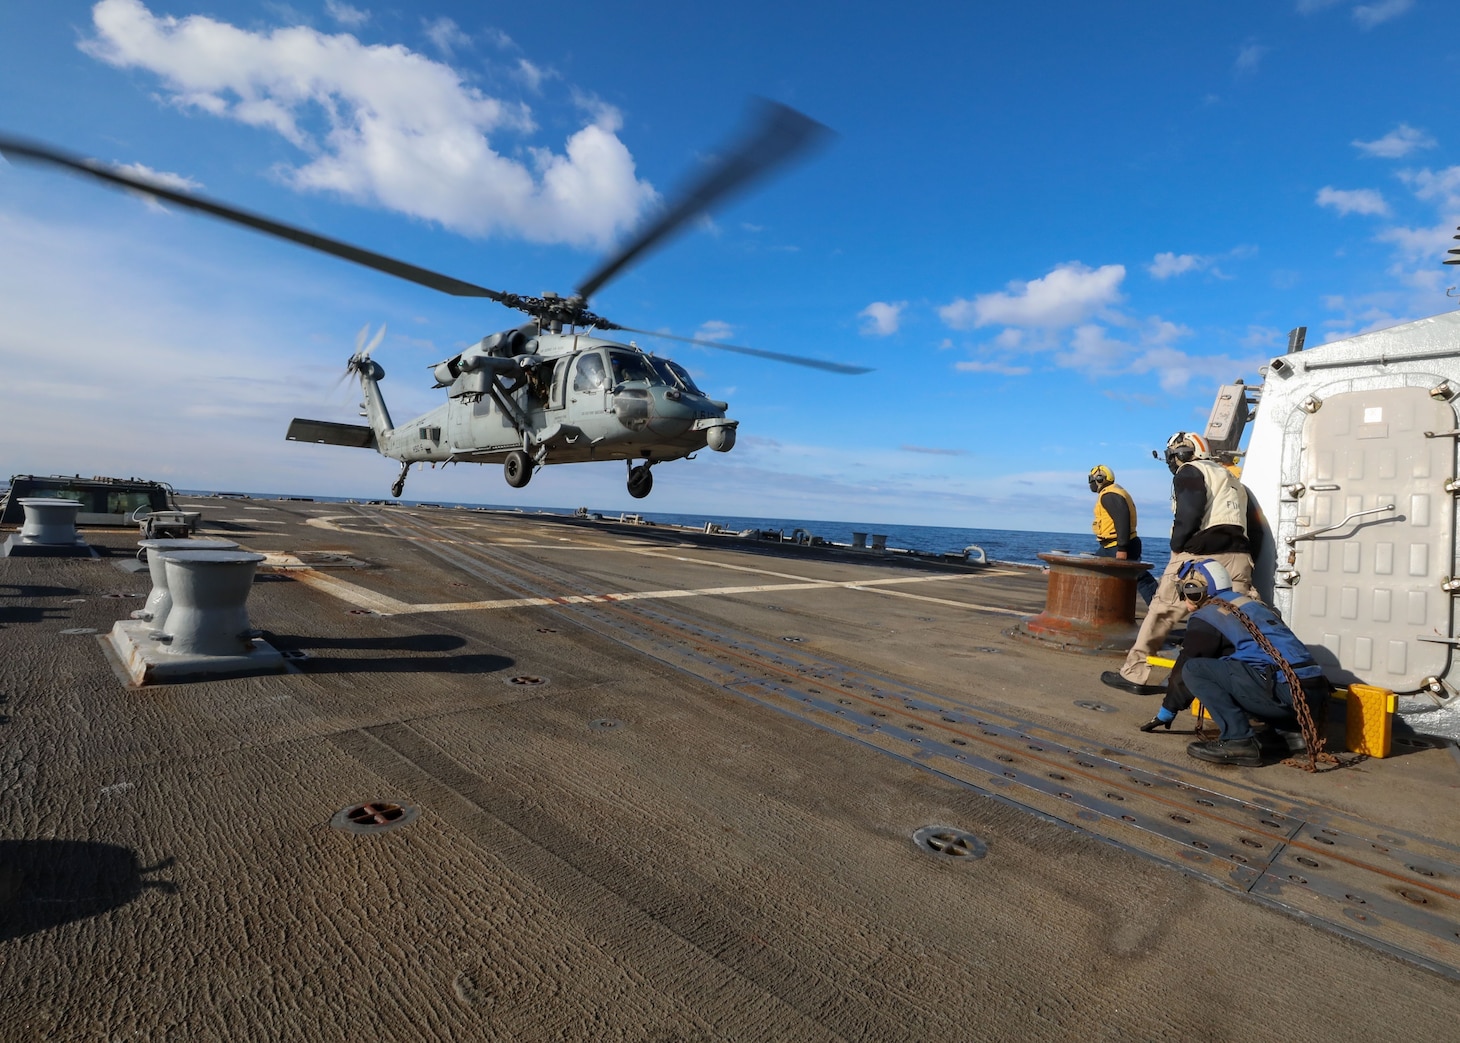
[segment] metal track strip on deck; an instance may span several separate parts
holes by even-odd
[[[1081,739],[836,662],[810,652],[698,624],[686,616],[638,604],[566,603],[561,598],[581,581],[572,574],[494,547],[429,542],[421,546],[480,579],[541,599],[600,635],[766,706],[1104,840],[1460,980],[1460,852],[1443,844],[1323,812],[1244,785],[1248,798],[1231,796],[1184,778],[1180,771],[1125,751],[1082,744]]]

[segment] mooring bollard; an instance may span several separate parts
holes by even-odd
[[[1133,643],[1138,629],[1135,623],[1136,582],[1141,573],[1152,568],[1148,563],[1085,555],[1041,553],[1037,556],[1049,564],[1046,606],[1041,614],[1021,620],[1017,629],[1027,636],[1067,648],[1092,651],[1125,650]]]
[[[852,532],[853,541],[852,546],[855,549],[866,549],[866,544],[867,534],[860,532]]]
[[[48,498],[23,498],[19,500],[25,511],[25,519],[19,536],[24,543],[45,546],[74,546],[81,542],[76,526],[76,519],[82,505],[77,500]]]
[[[172,603],[163,562],[163,552],[181,550],[236,550],[239,545],[234,541],[220,538],[198,539],[176,538],[153,538],[139,540],[140,554],[147,563],[152,584],[152,588],[143,607],[131,613],[132,618],[150,622],[159,629],[163,626]]]
[[[41,557],[66,557],[95,556],[95,552],[86,543],[77,532],[77,518],[82,505],[79,501],[62,498],[25,498],[17,499],[24,509],[24,520],[21,529],[5,538],[0,547],[0,557],[22,556]]]
[[[265,555],[239,550],[168,550],[157,553],[162,559],[172,604],[158,640],[164,643],[166,652],[175,655],[236,656],[249,654],[253,647],[246,604],[257,564],[265,559]]]

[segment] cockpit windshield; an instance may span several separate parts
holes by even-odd
[[[650,356],[650,361],[660,372],[665,383],[671,386],[678,386],[693,394],[703,394],[685,369],[671,360]]]
[[[631,381],[641,381],[653,385],[665,383],[664,377],[651,365],[647,356],[614,351],[609,354],[613,373],[613,383],[618,384]]]

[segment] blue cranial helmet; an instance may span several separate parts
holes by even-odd
[[[1178,587],[1183,598],[1194,600],[1212,596],[1233,588],[1230,575],[1222,564],[1212,558],[1185,562],[1180,568],[1177,575]]]

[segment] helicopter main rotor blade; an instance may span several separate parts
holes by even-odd
[[[487,298],[510,306],[514,295],[488,289],[342,242],[194,195],[181,192],[85,158],[71,155],[41,144],[0,136],[0,153],[8,159],[55,165],[127,189],[133,190],[323,252],[454,296]]]
[[[826,138],[831,132],[822,124],[786,106],[771,101],[761,101],[756,126],[727,155],[684,189],[678,200],[634,239],[603,264],[578,287],[575,295],[586,300],[625,267],[701,213],[746,187],[754,180]]]
[[[872,368],[840,363],[728,344],[723,342],[680,336],[661,332],[614,325],[613,329],[723,350],[837,373],[857,375],[872,372]]]

